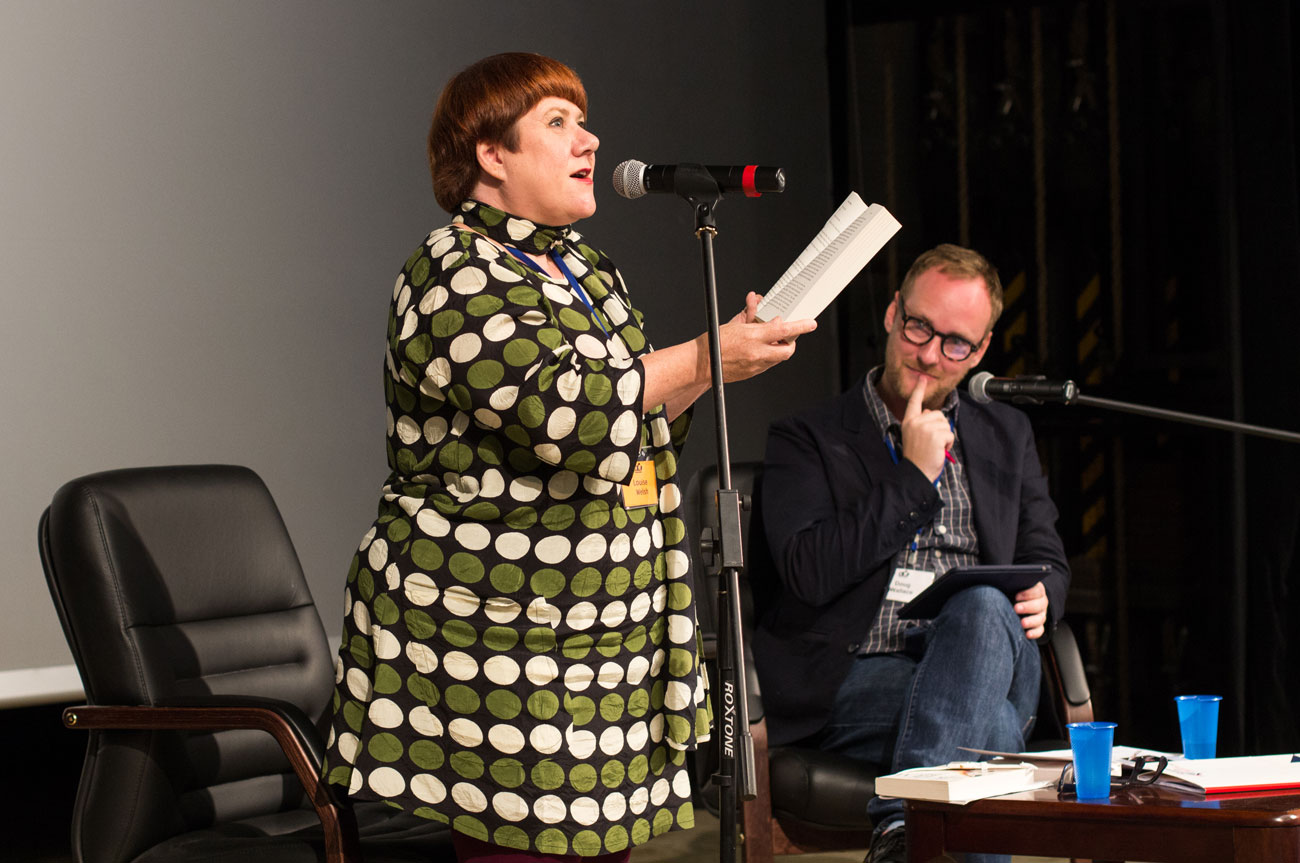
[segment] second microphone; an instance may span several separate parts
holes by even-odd
[[[1047,402],[1072,403],[1078,395],[1078,389],[1073,381],[1053,381],[1037,376],[1024,375],[1011,378],[998,378],[985,370],[971,376],[968,386],[969,393],[975,401],[986,404],[994,400],[1033,404]]]

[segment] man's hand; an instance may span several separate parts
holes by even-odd
[[[941,411],[923,409],[923,403],[928,382],[922,377],[917,383],[908,401],[901,424],[902,456],[917,466],[932,482],[938,479],[943,467],[947,451],[954,441],[954,435],[946,417]]]
[[[1016,594],[1013,609],[1021,617],[1026,636],[1030,639],[1038,639],[1044,634],[1049,601],[1042,582],[1038,582],[1034,586]]]

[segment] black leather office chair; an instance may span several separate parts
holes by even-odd
[[[252,470],[226,465],[118,470],[84,477],[61,487],[40,522],[40,550],[48,584],[90,704],[65,710],[65,726],[89,730],[89,743],[73,816],[73,850],[80,863],[161,863],[247,859],[270,863],[357,863],[412,863],[454,859],[447,827],[377,804],[341,806],[318,780],[324,748],[321,732],[333,692],[333,657],[290,539],[270,493]]]
[[[874,765],[798,746],[768,747],[766,723],[750,644],[744,644],[750,729],[754,740],[757,798],[742,805],[743,855],[746,863],[771,863],[774,854],[794,854],[868,848],[872,826],[865,809],[874,792],[874,779],[887,771]],[[1068,623],[1060,622],[1043,645],[1044,686],[1035,738],[1050,740],[1043,748],[1067,747],[1065,723],[1092,720],[1090,694],[1078,649]],[[718,487],[716,467],[708,467],[694,474],[682,500],[689,529],[696,539],[708,530],[717,536],[717,511],[713,500]],[[763,532],[752,517],[753,507],[741,512],[746,546],[746,574],[740,579],[744,629],[747,641],[753,624],[749,591],[751,578],[771,577],[771,560]],[[695,550],[699,581],[700,623],[705,632],[705,651],[712,656],[718,568]],[[762,481],[762,462],[742,462],[732,466],[732,485],[751,501],[756,500]],[[714,795],[708,785],[708,775],[715,769],[706,750],[695,772],[705,806],[712,806]]]

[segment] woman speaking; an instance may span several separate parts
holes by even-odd
[[[593,176],[598,139],[585,127],[586,93],[570,68],[540,55],[513,53],[491,56],[463,70],[445,86],[434,112],[427,148],[437,202],[456,216],[411,253],[392,291],[384,378],[389,468],[376,517],[350,567],[325,778],[353,799],[382,800],[415,814],[450,824],[460,860],[627,859],[630,848],[664,832],[694,824],[684,753],[707,735],[710,722],[696,638],[695,598],[676,473],[692,404],[710,385],[706,337],[653,350],[618,269],[571,224],[594,213]],[[756,293],[745,310],[720,329],[724,380],[746,379],[791,356],[794,336],[813,330],[813,321],[755,323]]]

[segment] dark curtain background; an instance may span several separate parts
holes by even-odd
[[[844,386],[879,360],[882,311],[912,257],[939,242],[954,241],[980,249],[1000,267],[1008,302],[984,367],[998,374],[1036,373],[1073,379],[1090,395],[1294,430],[1300,427],[1296,319],[1300,306],[1300,206],[1297,201],[1296,18],[1290,0],[1097,0],[1069,3],[833,2],[828,5],[834,174],[839,195],[853,188],[897,214],[905,229],[838,305]],[[1291,709],[1300,678],[1293,661],[1296,615],[1298,446],[1082,407],[1030,407],[1076,575],[1067,612],[1083,642],[1098,717],[1120,721],[1119,740],[1168,749],[1179,748],[1173,694],[1213,691],[1224,695],[1221,754],[1283,751],[1300,747]]]
[[[1300,24],[1294,2],[1234,4],[1230,47],[1234,58],[1233,93],[1236,123],[1233,137],[1240,297],[1240,327],[1243,349],[1242,411],[1251,421],[1290,428],[1300,427],[1300,387],[1294,334],[1300,306],[1300,205],[1297,201],[1300,105],[1295,87]],[[1296,590],[1300,566],[1300,496],[1295,485],[1300,474],[1300,448],[1279,443],[1253,440],[1246,445],[1244,482],[1247,548],[1244,584],[1248,705],[1246,741],[1275,752],[1298,747],[1294,709],[1300,701],[1300,671],[1297,654],[1300,631],[1300,596]]]

